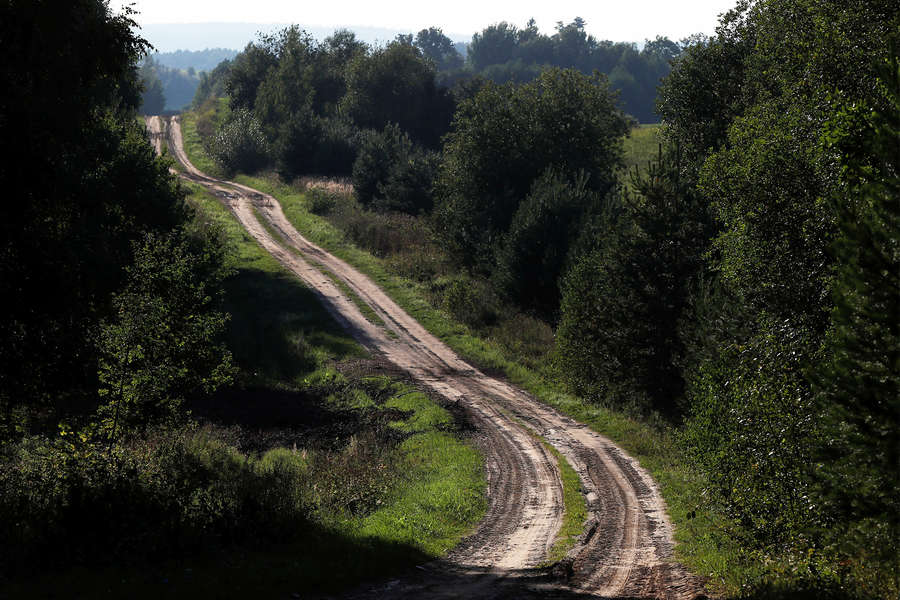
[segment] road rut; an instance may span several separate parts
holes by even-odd
[[[610,598],[693,598],[703,595],[702,582],[672,560],[673,535],[662,498],[651,476],[613,442],[534,399],[522,390],[473,368],[411,317],[366,276],[303,237],[287,220],[277,199],[249,187],[213,178],[194,168],[184,152],[179,118],[148,117],[147,122],[152,141],[167,142],[169,151],[185,170],[180,176],[201,185],[220,198],[258,243],[315,291],[328,311],[370,352],[381,355],[419,383],[466,410],[476,428],[485,458],[488,484],[488,511],[473,533],[445,558],[426,565],[401,578],[356,590],[348,597],[441,598],[605,597]],[[590,512],[581,542],[553,572],[540,568],[559,530],[564,510],[561,480],[556,461],[531,432],[539,434],[562,453],[578,473]],[[376,313],[384,325],[371,323],[330,277],[339,279]]]

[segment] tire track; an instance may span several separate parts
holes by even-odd
[[[359,591],[353,597],[472,598],[562,597],[692,598],[703,593],[702,583],[672,561],[673,536],[663,501],[652,478],[635,461],[606,438],[535,400],[523,391],[474,369],[412,318],[367,277],[303,237],[287,220],[277,200],[250,187],[209,177],[195,168],[184,153],[179,120],[149,117],[148,129],[156,140],[166,138],[170,152],[186,171],[180,176],[200,184],[223,200],[245,229],[283,265],[312,287],[331,314],[370,352],[380,354],[423,385],[467,410],[479,433],[488,479],[488,512],[475,531],[445,558],[430,564],[404,578]],[[581,478],[590,516],[581,543],[555,572],[562,575],[555,578],[536,568],[544,561],[560,527],[563,511],[562,484],[555,460],[521,423],[545,438],[565,456]],[[386,328],[373,325],[319,268],[342,281],[378,315]],[[259,213],[279,240],[257,220]]]

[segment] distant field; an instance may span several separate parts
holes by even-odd
[[[630,134],[624,139],[624,155],[626,168],[630,171],[635,166],[645,169],[648,163],[657,157],[661,140],[659,124],[638,125],[632,129]]]

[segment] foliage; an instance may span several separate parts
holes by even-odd
[[[162,82],[151,60],[147,58],[141,66],[139,73],[143,90],[142,89],[140,112],[145,115],[156,115],[160,114],[164,111],[166,104],[166,99]]]
[[[306,527],[311,501],[300,476],[309,470],[307,460],[298,453],[270,452],[257,461],[239,452],[223,432],[208,428],[187,427],[179,429],[155,429],[145,438],[135,438],[109,453],[104,447],[75,439],[70,432],[54,441],[30,437],[10,448],[0,467],[0,523],[6,543],[0,561],[0,571],[8,576],[18,570],[30,573],[39,557],[43,568],[95,563],[102,558],[127,557],[131,562],[145,561],[198,550],[211,543],[278,542],[297,536]]]
[[[740,114],[745,103],[741,89],[745,75],[745,63],[755,41],[755,30],[739,19],[740,13],[737,9],[725,14],[714,38],[690,45],[674,60],[671,73],[665,78],[659,90],[657,109],[664,121],[667,135],[671,143],[678,145],[686,162],[697,168],[710,153],[723,145],[732,119]]]
[[[361,128],[381,130],[390,123],[395,123],[415,140],[433,148],[437,145],[441,136],[445,132],[454,108],[451,94],[436,85],[434,65],[422,55],[421,51],[411,44],[395,41],[366,55],[359,55],[348,64],[346,74],[348,91],[341,101],[341,110]]]
[[[178,50],[170,52],[154,52],[153,57],[155,62],[171,68],[186,71],[193,69],[199,73],[212,73],[224,63],[228,64],[238,53],[235,49],[218,48],[206,48],[202,50]]]
[[[621,138],[627,130],[627,121],[618,108],[604,78],[598,75],[588,77],[571,70],[548,70],[533,82],[518,87],[487,85],[471,100],[463,102],[454,118],[451,132],[447,135],[437,183],[436,229],[451,251],[464,266],[490,265],[494,245],[508,229],[519,203],[529,194],[535,178],[551,167],[569,175],[584,171],[588,189],[602,193],[615,182],[614,170],[621,160]]]
[[[239,108],[230,114],[229,119],[221,124],[209,144],[209,151],[214,160],[228,173],[233,173],[237,171],[253,172],[265,166],[269,158],[269,145],[258,119],[248,109]]]
[[[521,202],[497,251],[497,266],[492,279],[499,290],[521,307],[534,310],[546,318],[553,320],[559,307],[560,291],[558,285],[569,256],[569,247],[577,239],[579,230],[589,212],[597,202],[588,189],[586,176],[581,172],[572,182],[550,168],[537,179],[527,197]]]
[[[455,48],[451,39],[446,36],[440,28],[431,27],[419,31],[416,35],[414,44],[422,53],[426,57],[432,61],[438,71],[457,69],[463,65],[463,59]]]
[[[897,508],[884,490],[896,486],[897,450],[886,431],[896,429],[892,400],[896,395],[896,314],[888,316],[897,299],[896,262],[890,239],[896,238],[895,187],[896,124],[896,108],[885,91],[897,77],[880,66],[896,54],[896,8],[886,2],[743,2],[723,19],[715,38],[686,52],[663,89],[661,107],[670,137],[685,144],[690,172],[699,172],[699,193],[707,200],[719,227],[706,261],[718,275],[715,293],[704,295],[699,281],[691,318],[697,321],[686,371],[690,412],[685,439],[697,463],[715,484],[712,497],[747,527],[746,545],[768,558],[790,556],[807,587],[821,590],[833,585],[878,597],[892,597],[898,588],[896,555],[879,552],[877,548],[896,545]]]
[[[561,367],[568,381],[582,395],[607,402],[652,407],[665,413],[674,414],[684,386],[682,370],[686,348],[679,324],[687,315],[691,282],[703,268],[702,256],[711,235],[710,220],[703,202],[680,172],[681,166],[676,152],[670,151],[649,166],[646,176],[636,169],[632,175],[632,192],[624,192],[623,210],[608,209],[596,227],[587,231],[590,240],[565,280],[557,342]]]
[[[408,135],[396,125],[390,124],[380,132],[370,132],[363,138],[357,158],[353,165],[352,180],[357,197],[362,205],[382,211],[397,211],[412,214],[430,211],[433,202],[432,188],[436,170],[436,160],[435,155],[415,145]]]
[[[136,65],[147,44],[132,33],[129,15],[113,16],[102,1],[82,0],[61,7],[23,2],[6,3],[0,10],[0,36],[9,47],[0,62],[8,88],[0,100],[0,132],[5,140],[22,140],[17,152],[0,164],[0,182],[18,199],[2,207],[0,289],[10,307],[0,320],[0,402],[6,435],[14,414],[39,416],[51,423],[60,414],[92,412],[96,405],[97,352],[93,342],[99,321],[111,314],[110,297],[123,283],[133,243],[149,232],[164,233],[180,227],[188,218],[181,195],[165,164],[157,160],[133,114],[140,102]],[[20,430],[30,425],[15,417]]]
[[[206,101],[211,98],[218,98],[226,95],[226,85],[230,75],[231,65],[231,60],[223,60],[210,71],[201,71],[199,75],[199,82],[196,89],[192,103],[192,108],[199,108]]]
[[[833,441],[825,455],[833,465],[833,474],[825,487],[831,510],[844,522],[836,526],[851,533],[850,542],[857,552],[871,553],[887,570],[893,568],[896,590],[899,566],[892,550],[900,541],[900,508],[895,491],[900,485],[900,442],[897,438],[900,421],[900,253],[897,246],[900,233],[900,71],[895,44],[894,55],[880,67],[877,92],[870,105],[850,104],[835,115],[825,132],[828,146],[840,152],[843,178],[848,182],[849,194],[831,196],[830,201],[837,215],[838,236],[831,250],[838,264],[832,289],[835,303],[827,344],[831,352],[830,360],[820,365],[814,379],[818,389],[830,405],[835,423],[829,431]],[[859,526],[862,536],[853,530]]]
[[[692,412],[683,434],[684,444],[708,475],[717,499],[723,503],[726,511],[752,533],[756,544],[773,544],[781,542],[812,526],[821,515],[816,509],[808,475],[822,430],[819,412],[810,389],[803,376],[804,355],[797,351],[809,335],[772,319],[761,326],[762,332],[743,344],[724,348],[716,360],[704,362],[691,383]]]
[[[557,22],[554,35],[548,36],[540,33],[533,18],[522,30],[505,21],[491,25],[473,36],[468,48],[467,60],[469,72],[482,76],[497,83],[515,82],[526,83],[533,80],[547,67],[572,68],[589,75],[596,70],[608,76],[612,88],[619,91],[621,104],[625,111],[643,123],[659,121],[653,105],[659,80],[669,73],[669,62],[680,54],[685,46],[660,37],[646,43],[644,49],[639,52],[633,44],[598,40],[585,32],[586,22],[577,16],[571,23]],[[453,75],[452,67],[448,67],[448,77]]]
[[[160,420],[177,418],[181,402],[200,391],[210,393],[232,379],[230,353],[218,342],[224,332],[225,316],[215,308],[223,275],[223,249],[212,231],[201,231],[195,239],[180,240],[172,235],[161,237],[149,235],[136,247],[134,263],[126,269],[127,276],[124,288],[112,298],[114,318],[102,324],[99,371],[102,427],[112,443],[123,430]]]

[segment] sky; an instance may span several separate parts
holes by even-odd
[[[140,14],[135,18],[140,25],[171,23],[295,23],[306,27],[329,28],[362,26],[414,32],[430,26],[441,27],[446,35],[458,39],[470,39],[471,35],[491,24],[504,20],[522,28],[532,16],[543,33],[552,33],[557,21],[569,22],[578,15],[585,20],[587,31],[599,39],[640,42],[662,34],[676,41],[694,33],[713,33],[717,20],[717,15],[733,7],[737,0],[595,0],[589,2],[562,0],[454,0],[442,2],[427,0],[384,0],[380,1],[338,0],[254,0],[243,2],[216,0],[110,0],[110,7],[117,12],[125,4],[131,4]]]

